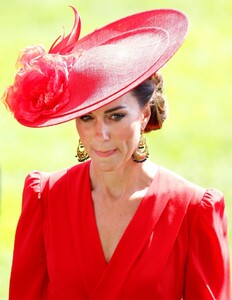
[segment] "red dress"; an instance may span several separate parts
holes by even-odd
[[[116,299],[121,300],[209,300],[213,299],[222,300],[230,300],[230,274],[229,257],[227,241],[227,224],[224,212],[224,201],[221,193],[215,190],[205,190],[192,184],[163,168],[160,168],[134,216],[124,233],[109,263],[106,263],[98,234],[92,201],[89,173],[89,162],[51,174],[35,172],[27,177],[24,188],[22,213],[17,227],[10,285],[10,300],[112,300]]]

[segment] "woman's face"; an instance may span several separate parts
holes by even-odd
[[[111,103],[101,108],[76,119],[76,125],[79,136],[86,150],[95,166],[105,171],[111,171],[118,168],[132,160],[131,157],[139,142],[141,130],[145,128],[150,116],[150,111],[149,106],[142,108],[139,105],[135,97],[129,92]]]

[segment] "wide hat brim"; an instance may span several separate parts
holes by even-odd
[[[69,75],[68,87],[70,92],[69,102],[59,110],[52,114],[41,116],[32,122],[21,118],[17,120],[22,124],[31,127],[40,127],[51,126],[71,120],[91,112],[109,103],[133,89],[156,72],[169,60],[182,44],[186,34],[188,26],[188,21],[186,16],[182,12],[171,9],[158,9],[144,12],[129,16],[107,25],[89,34],[78,41],[80,26],[77,26],[77,14],[75,25],[71,34],[64,40],[56,46],[52,48],[51,53],[59,53],[60,55],[73,54],[81,51],[82,53],[75,64]],[[67,42],[69,38],[72,37],[72,42]]]

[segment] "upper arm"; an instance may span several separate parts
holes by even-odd
[[[230,299],[230,272],[229,255],[227,235],[227,221],[224,209],[224,200],[223,196],[219,191],[213,190],[208,190],[204,195],[198,207],[194,218],[190,218],[190,231],[188,256],[186,268],[185,287],[185,295],[184,299],[190,300],[191,299]]]
[[[10,285],[10,300],[23,299],[43,300],[46,291],[47,279],[46,258],[43,234],[44,218],[44,210],[41,195],[41,174],[37,172],[32,172],[26,179],[23,194],[23,202],[21,215],[18,224],[16,232],[12,267]]]

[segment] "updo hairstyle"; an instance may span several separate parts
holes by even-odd
[[[157,72],[148,79],[143,82],[134,89],[133,89],[132,93],[138,101],[140,107],[144,107],[149,101],[151,112],[151,116],[146,127],[144,131],[146,133],[151,131],[156,130],[161,128],[164,121],[167,117],[167,103],[163,95],[163,78],[160,72]]]

